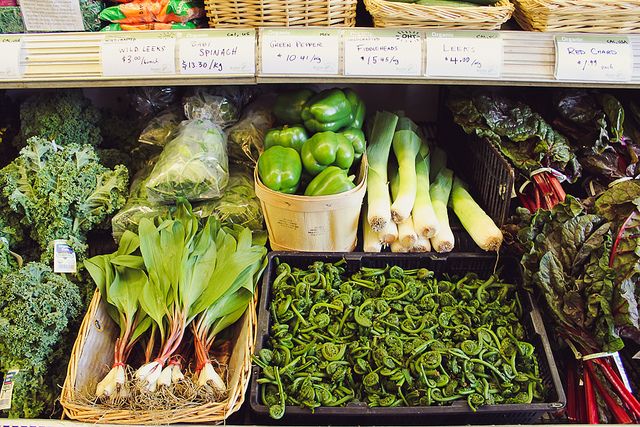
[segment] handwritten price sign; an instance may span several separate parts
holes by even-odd
[[[0,39],[0,51],[2,54],[3,59],[0,63],[0,79],[5,79],[18,78],[22,75],[20,67],[22,41],[20,36],[2,36]]]
[[[631,80],[633,69],[633,54],[630,41],[627,37],[605,36],[556,36],[555,40],[556,48],[556,62],[555,75],[558,80],[593,81],[614,82],[626,82]]]
[[[102,41],[101,50],[102,67],[104,76],[133,76],[175,74],[175,57],[176,35],[171,33],[157,35],[145,34],[107,37]]]
[[[364,31],[353,31],[347,32],[345,43],[345,75],[373,76],[421,76],[423,59],[421,42],[422,38],[420,32],[415,30],[378,30],[374,32]]]
[[[265,29],[261,34],[261,54],[262,74],[280,75],[284,74],[335,75],[339,74],[339,60],[340,36],[338,32],[328,29],[310,29],[275,30]]]
[[[182,33],[182,38],[178,41],[179,61],[179,70],[181,74],[198,75],[255,75],[255,29],[248,30],[205,30],[186,32]]]
[[[433,77],[491,78],[501,77],[503,62],[503,41],[499,33],[487,32],[458,32],[454,33],[438,32],[429,32],[426,39],[427,49],[426,75]]]

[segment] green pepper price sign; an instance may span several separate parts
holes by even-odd
[[[303,29],[262,29],[260,40],[261,73],[267,75],[335,75],[339,74],[340,38],[339,32],[329,29],[318,29],[307,28]]]

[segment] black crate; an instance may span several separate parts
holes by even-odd
[[[284,418],[276,423],[320,424],[439,424],[443,425],[462,424],[530,424],[539,420],[544,413],[556,411],[564,406],[566,399],[541,315],[529,293],[522,292],[524,311],[529,313],[523,321],[528,340],[535,346],[545,389],[548,390],[547,401],[542,403],[483,406],[474,413],[465,402],[456,402],[450,406],[371,408],[364,404],[353,404],[349,406],[336,408],[325,407],[316,409],[314,413],[304,408],[288,406]],[[258,328],[256,353],[267,345],[271,320],[269,308],[272,283],[276,276],[276,268],[279,262],[286,262],[293,267],[305,268],[315,261],[335,262],[343,258],[347,261],[347,272],[355,272],[361,267],[383,267],[387,265],[396,265],[408,269],[425,267],[439,274],[463,275],[468,272],[476,272],[479,276],[489,277],[494,271],[497,261],[495,255],[473,254],[411,254],[323,253],[273,252],[268,255],[269,263],[263,278],[259,308]],[[268,408],[261,402],[258,380],[261,369],[253,365],[250,395],[250,405],[253,412],[258,416],[261,423],[274,423],[268,416]],[[518,261],[514,258],[501,257],[498,263],[503,279],[521,285],[522,276]]]

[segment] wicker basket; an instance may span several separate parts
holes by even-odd
[[[514,9],[513,5],[507,0],[500,0],[495,6],[461,7],[428,6],[399,2],[394,2],[383,0],[364,0],[364,4],[373,18],[375,27],[410,27],[456,29],[471,29],[486,30],[499,29],[503,23],[510,19]]]
[[[86,404],[78,398],[78,391],[93,387],[105,376],[113,362],[113,344],[118,334],[118,329],[107,313],[105,304],[96,292],[81,326],[78,337],[74,346],[60,400],[63,407],[65,417],[88,423],[121,424],[139,425],[144,424],[160,425],[174,423],[220,423],[241,408],[249,381],[251,366],[251,356],[255,345],[256,327],[256,299],[252,302],[244,315],[231,329],[233,338],[231,356],[228,366],[228,398],[221,402],[214,402],[201,406],[174,410],[133,412],[126,410],[107,409]]]
[[[563,32],[589,32],[622,33],[640,32],[640,0],[623,0],[619,1],[605,0],[513,0],[516,7],[514,16],[519,25],[525,30],[536,31]]]
[[[319,26],[338,26],[351,27],[355,26],[357,0],[204,0],[210,27],[262,27]]]

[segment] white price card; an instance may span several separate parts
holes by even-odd
[[[307,28],[303,29],[265,29],[260,34],[261,44],[260,52],[261,58],[261,73],[278,75],[287,74],[328,75],[337,75],[339,71],[340,35],[338,31],[330,29],[322,29]]]
[[[500,33],[485,31],[460,31],[452,32],[428,31],[426,41],[426,75],[432,77],[488,78],[499,78],[502,72],[503,62],[503,40]]]
[[[106,35],[101,45],[101,55],[103,76],[142,76],[172,74],[176,73],[175,57],[176,37],[175,33],[159,33],[157,34],[146,33],[118,35]]]
[[[71,31],[85,31],[83,16],[79,0],[21,0],[19,4],[25,25],[28,31],[41,32]]]
[[[555,37],[556,53],[555,76],[558,80],[615,82],[627,82],[631,80],[633,71],[633,53],[631,43],[628,37],[622,36],[569,36],[559,35]]]
[[[18,78],[22,75],[20,67],[22,47],[22,41],[20,36],[0,36],[0,52],[3,58],[0,62],[0,79],[7,79]]]
[[[389,30],[361,31],[353,30],[347,32],[344,44],[344,66],[346,75],[373,76],[420,76],[422,72],[423,57],[422,46],[422,34],[416,30]]]
[[[212,29],[183,32],[178,42],[178,69],[181,74],[198,75],[255,75],[255,56],[256,34],[254,29],[238,30],[220,30]]]

